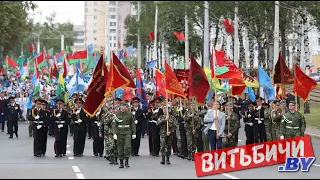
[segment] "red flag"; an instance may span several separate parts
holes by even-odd
[[[128,57],[127,56],[127,52],[125,50],[124,52],[124,58]]]
[[[122,75],[117,68],[113,62],[113,60],[111,60],[110,66],[110,70],[108,76],[108,80],[106,84],[106,91],[105,96],[107,96],[111,93],[112,93],[117,90],[117,89],[126,87],[131,82],[123,76]]]
[[[180,32],[180,36],[179,34],[180,39],[178,40],[185,41],[185,37],[183,32]]]
[[[227,34],[228,33],[232,35],[234,34],[234,29],[232,25],[228,19],[226,19],[222,22],[225,26]]]
[[[308,97],[310,92],[311,92],[313,88],[317,87],[317,82],[305,74],[304,73],[298,66],[296,63],[294,66],[295,77],[294,75],[294,85],[293,92],[297,93],[297,95],[301,97],[304,101],[306,101]]]
[[[165,77],[163,73],[158,69],[156,69],[155,77],[156,91],[156,97],[159,97],[161,94],[164,98],[166,96],[165,87]]]
[[[29,46],[29,52],[33,52],[34,50],[35,49],[33,44]]]
[[[166,92],[173,94],[175,94],[184,98],[185,98],[184,92],[181,85],[174,74],[171,68],[167,63],[165,60],[165,82]]]
[[[75,59],[83,59],[87,58],[87,50],[83,50],[81,51],[75,52],[71,54],[68,54],[66,58],[68,59],[66,60]]]
[[[58,69],[55,62],[54,63],[53,65],[52,76],[58,78],[59,74],[58,73]]]
[[[279,54],[278,60],[275,66],[274,83],[275,84],[293,84],[294,82],[294,78],[290,70],[287,66],[282,56],[281,51]]]
[[[50,74],[49,75],[50,79],[53,79],[53,74],[52,70],[53,71],[51,66],[50,70]]]
[[[86,100],[84,104],[84,110],[90,117],[94,117],[97,111],[100,109],[107,97],[105,97],[106,87],[106,83],[108,79],[108,71],[106,66],[104,62],[103,55],[101,55],[99,60],[96,66],[92,77],[92,81],[88,87],[87,96]]]
[[[46,55],[47,56],[44,48],[42,52],[39,56],[36,57],[36,61],[37,65],[41,64],[45,59]]]
[[[224,60],[224,64],[227,68],[228,66],[229,71],[227,72],[216,76],[216,78],[227,78],[232,79],[234,78],[241,79],[242,77],[243,72],[234,64],[230,58]]]
[[[63,71],[64,69],[63,73],[63,77],[64,79],[67,75],[68,70],[67,65],[66,59],[64,57],[63,66]]]
[[[241,79],[236,79],[238,78],[234,79],[229,79],[229,85],[236,86],[246,86],[245,82]]]
[[[7,64],[11,67],[15,69],[15,67],[16,69],[18,65],[17,64],[17,63],[8,56],[6,57],[7,61]]]
[[[154,32],[150,32],[149,35],[149,40],[152,41],[155,39],[154,36]]]
[[[136,88],[135,84],[128,70],[121,62],[115,54],[113,52],[113,57],[112,59],[114,64],[119,70],[122,76],[123,75],[128,81],[129,79],[129,82],[128,87],[132,88]]]
[[[207,93],[209,89],[209,84],[205,73],[203,69],[196,61],[192,55],[190,53],[190,69],[188,81],[189,85],[189,95],[190,97],[194,96],[195,97],[197,102],[201,104],[204,104]]]
[[[216,61],[217,65],[221,67],[222,66],[224,66],[225,53],[226,55],[225,51],[219,51],[215,50]]]
[[[124,88],[123,97],[122,96],[122,101],[127,101],[125,100],[130,101],[135,97],[135,96],[133,92],[132,88],[126,88],[128,87]]]
[[[247,87],[245,86],[232,86],[232,94],[233,96],[237,95],[241,95],[245,89]]]
[[[188,98],[189,96],[189,85],[190,85],[188,81],[189,75],[189,69],[174,69],[174,73],[177,79],[180,83],[184,92],[185,97]],[[178,97],[176,96],[178,95],[174,95],[174,98]]]

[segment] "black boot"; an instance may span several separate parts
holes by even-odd
[[[114,165],[114,157],[111,157],[110,159],[110,163],[108,164],[113,165]]]
[[[120,159],[120,164],[119,168],[124,168],[123,159]]]
[[[188,153],[188,158],[186,159],[191,160],[191,153]]]
[[[128,160],[129,160],[129,157],[126,157],[125,160],[125,165],[126,167],[130,167]]]
[[[191,158],[192,161],[196,161],[194,159],[194,153],[192,153]]]
[[[169,166],[171,164],[169,160],[170,157],[168,156],[167,155],[166,162]]]
[[[114,165],[118,165],[119,164],[117,160],[117,157],[115,157],[114,160]]]
[[[165,156],[162,156],[162,161],[159,163],[163,165],[165,164]]]

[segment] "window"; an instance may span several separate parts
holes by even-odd
[[[110,47],[112,47],[112,43],[110,43]]]
[[[94,19],[97,19],[97,16],[94,16]]]
[[[93,23],[94,26],[98,25],[96,24],[98,23]]]
[[[96,37],[93,38],[95,42],[97,39]]]
[[[318,46],[320,46],[320,38],[318,38]]]
[[[76,42],[74,43],[84,43],[84,39],[78,39],[74,41]]]
[[[88,12],[88,8],[85,8],[85,11]]]
[[[93,30],[93,33],[96,33],[96,30]]]
[[[96,12],[98,10],[94,8],[94,12]]]
[[[116,40],[116,36],[114,36],[114,40]]]
[[[110,29],[110,33],[116,33],[116,29]]]
[[[110,15],[111,20],[112,19],[116,19],[116,15]]]
[[[112,40],[112,36],[111,35],[109,39]]]
[[[116,43],[114,43],[114,47],[116,47]]]
[[[116,8],[109,8],[109,11],[112,12],[116,12]]]
[[[116,5],[116,1],[109,1],[109,4],[112,5]]]
[[[110,26],[116,26],[116,22],[110,22]]]
[[[84,34],[84,32],[78,32],[80,31],[76,32],[76,35],[79,36],[83,36]]]
[[[97,2],[94,2],[95,7],[97,4]]]

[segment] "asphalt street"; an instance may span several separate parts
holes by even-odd
[[[128,178],[133,179],[160,178],[164,179],[167,178],[188,179],[197,178],[195,171],[195,167],[193,161],[184,160],[176,156],[172,156],[171,161],[172,165],[160,165],[160,157],[154,157],[149,155],[148,148],[148,136],[142,139],[139,157],[130,157],[130,168],[119,169],[117,165],[109,165],[109,162],[103,158],[93,156],[93,139],[86,139],[86,143],[83,157],[73,157],[72,150],[73,144],[73,140],[71,136],[68,137],[67,153],[67,157],[55,158],[53,149],[54,137],[48,137],[47,152],[45,157],[38,158],[33,156],[33,138],[28,137],[28,124],[19,123],[19,138],[8,139],[6,132],[0,132],[0,140],[1,148],[0,153],[0,178],[17,179],[60,179],[64,178],[69,179],[90,179],[94,178],[101,179],[107,179],[112,178],[121,179]],[[209,179],[259,179],[266,178],[293,179],[320,178],[320,159],[316,159],[309,172],[277,172],[278,165],[257,168],[215,175],[206,176],[200,178]],[[315,156],[320,158],[320,141],[316,139],[312,139]],[[240,140],[239,145],[244,145],[245,141],[244,129],[241,127],[239,137]]]

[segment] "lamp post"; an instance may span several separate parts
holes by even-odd
[[[64,49],[64,36],[61,32],[56,29],[52,27],[48,26],[49,28],[59,33],[61,37],[61,51],[65,50]]]

